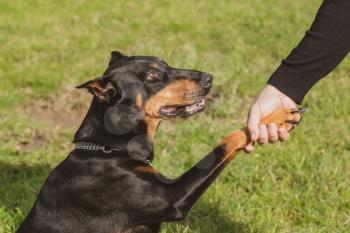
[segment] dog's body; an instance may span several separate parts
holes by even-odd
[[[184,218],[193,205],[238,151],[249,142],[245,130],[239,130],[231,134],[200,162],[176,180],[170,180],[164,177],[149,164],[153,157],[153,137],[160,121],[177,117],[186,117],[203,110],[204,98],[211,86],[212,76],[199,71],[174,69],[156,57],[126,57],[118,52],[114,52],[108,68],[103,77],[86,83],[80,86],[86,88],[95,95],[88,113],[74,139],[75,143],[87,142],[96,144],[77,148],[57,167],[52,171],[39,194],[36,203],[16,233],[120,233],[124,232],[135,233],[155,233],[159,231],[161,222],[177,221]],[[274,122],[289,130],[300,118],[300,113],[295,112],[281,112],[266,119],[264,123]],[[96,145],[103,145],[97,149]]]

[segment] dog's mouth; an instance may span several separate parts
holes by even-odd
[[[205,106],[205,99],[200,99],[195,102],[191,104],[186,105],[166,106],[162,107],[160,110],[160,114],[166,117],[186,117],[202,111],[204,110]]]

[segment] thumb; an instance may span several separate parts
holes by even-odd
[[[250,138],[252,141],[256,141],[259,137],[259,125],[261,117],[261,115],[260,108],[255,104],[254,104],[251,109],[249,113],[247,124],[248,130],[249,130]]]

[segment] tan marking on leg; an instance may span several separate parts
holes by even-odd
[[[234,132],[230,134],[219,144],[224,147],[225,151],[224,159],[231,159],[235,157],[237,151],[243,148],[251,142],[249,136],[249,132],[247,128],[243,128]],[[280,127],[290,130],[294,126],[287,121],[293,120],[297,122],[301,121],[301,114],[293,110],[281,110],[274,113],[265,118],[261,122],[261,124],[265,124],[276,123]]]
[[[294,126],[287,121],[294,121],[298,122],[301,120],[302,116],[301,114],[296,111],[298,110],[289,109],[291,110],[285,110],[281,109],[281,110],[275,112],[271,114],[262,120],[261,123],[267,125],[271,123],[275,123],[278,127],[279,128],[284,128],[288,131],[292,129],[293,127]]]
[[[139,166],[135,168],[136,171],[142,173],[148,173],[155,174],[159,174],[159,171],[158,171],[154,168],[150,166]]]
[[[241,149],[250,142],[248,137],[247,135],[247,131],[244,129],[240,130],[237,130],[230,134],[221,141],[220,144],[225,150],[225,153],[224,158],[228,158],[231,159],[235,156],[237,151]]]

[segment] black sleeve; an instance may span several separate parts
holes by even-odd
[[[306,32],[305,36],[296,48],[293,49],[291,53],[282,63],[279,67],[272,75],[268,82],[284,93],[296,102],[300,104],[308,91],[318,81],[330,72],[340,63],[350,50],[350,0],[324,0],[310,29]]]

